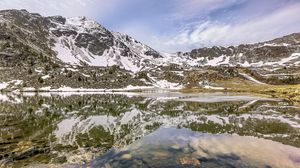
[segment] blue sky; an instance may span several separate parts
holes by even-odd
[[[196,48],[217,45],[227,46],[268,40],[295,32],[300,32],[300,0],[0,0],[0,9],[26,9],[31,12],[38,12],[45,16],[54,15],[61,15],[66,17],[79,16],[86,16],[97,21],[109,29],[127,34],[148,45],[160,51],[166,52],[187,51]]]

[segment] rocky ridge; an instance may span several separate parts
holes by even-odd
[[[295,84],[300,83],[299,67],[300,63],[300,34],[296,33],[266,42],[227,47],[200,48],[184,53],[180,52],[172,54],[161,53],[127,35],[110,31],[96,22],[84,17],[65,18],[60,16],[44,17],[35,13],[30,13],[25,10],[5,10],[0,12],[0,68],[0,90],[10,90],[20,89],[24,91],[32,91],[38,88],[44,91],[55,89],[75,91],[69,88],[116,89],[125,88],[129,89],[154,88],[179,89],[185,87],[212,87],[217,80],[230,80],[234,78],[239,78],[244,80],[255,79],[263,83],[276,84]]]

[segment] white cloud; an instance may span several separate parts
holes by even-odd
[[[251,20],[238,23],[225,23],[209,21],[209,20],[200,23],[195,26],[187,27],[182,30],[174,37],[164,37],[164,41],[161,41],[161,49],[166,50],[172,50],[176,47],[182,49],[190,49],[197,46],[199,47],[204,46],[221,45],[225,46],[242,44],[243,43],[252,43],[260,41],[269,40],[273,38],[300,31],[300,17],[296,17],[300,15],[300,2],[277,10],[265,16]]]
[[[163,9],[159,17],[154,18],[155,21],[151,20],[137,20],[132,23],[128,21],[126,24],[119,26],[116,30],[130,35],[142,42],[147,44],[155,49],[163,51],[177,51],[182,48],[186,48],[178,45],[179,43],[173,45],[167,44],[170,39],[171,38],[179,33],[175,30],[178,29],[183,25],[194,25],[192,20],[200,16],[204,17],[208,15],[212,12],[218,10],[231,6],[235,4],[239,4],[245,2],[245,0],[170,0],[159,3]],[[178,40],[180,35],[180,41],[188,41],[189,39],[187,36],[188,32],[183,32],[176,37]],[[158,30],[162,27],[170,27],[168,28],[162,28],[162,30]],[[190,45],[189,48],[193,48]],[[149,10],[148,8],[144,10]],[[154,16],[156,13],[153,13]],[[175,27],[174,22],[176,25]]]

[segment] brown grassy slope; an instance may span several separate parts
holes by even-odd
[[[220,80],[215,82],[217,85],[225,88],[223,91],[235,93],[247,93],[260,94],[267,95],[271,97],[278,98],[286,99],[292,101],[297,105],[300,107],[300,85],[267,85],[269,84],[264,85],[251,82],[252,81],[245,80],[238,78],[234,78],[231,80],[224,80],[220,81]],[[195,87],[196,88],[187,88],[180,90],[183,92],[214,92],[217,90],[209,89],[207,89]]]

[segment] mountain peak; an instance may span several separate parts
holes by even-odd
[[[93,20],[86,18],[88,17],[81,16],[77,16],[79,17],[72,17],[65,19],[67,20],[67,24],[68,24],[81,27],[83,26],[87,28],[99,27],[99,26],[103,27],[100,24]]]
[[[293,45],[300,45],[300,33],[294,33],[278,38],[276,38],[272,40],[268,41],[268,43],[286,44]]]

